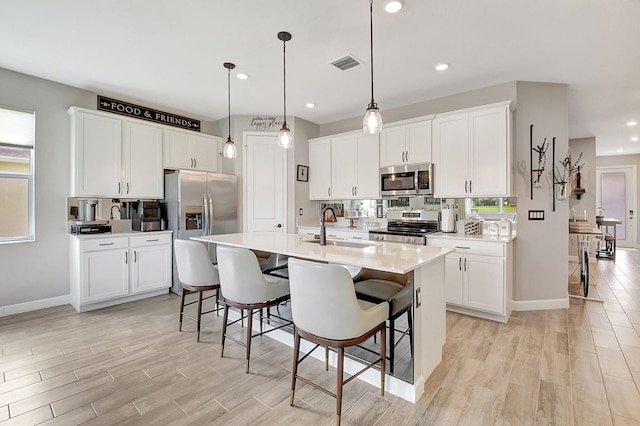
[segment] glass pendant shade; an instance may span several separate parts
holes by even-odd
[[[285,122],[280,130],[278,140],[278,145],[282,148],[286,149],[290,147],[292,143],[292,139],[290,130],[287,125]]]
[[[236,158],[237,154],[237,149],[236,149],[234,141],[229,137],[225,143],[224,147],[223,148],[223,156],[226,158]]]
[[[369,134],[373,134],[380,133],[383,127],[383,123],[381,115],[377,107],[374,103],[373,105],[369,105],[368,109],[367,109],[363,119],[363,132]]]

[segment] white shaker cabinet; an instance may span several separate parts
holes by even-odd
[[[71,117],[72,143],[71,197],[91,197],[164,198],[164,185],[162,161],[162,129],[159,125],[148,124],[137,120],[116,118],[111,114],[72,107],[68,111]]]
[[[426,163],[432,161],[432,120],[424,120],[416,122],[400,125],[385,127],[380,134],[380,167],[386,167],[407,164]]]
[[[191,131],[186,131],[165,129],[164,134],[164,168],[171,169],[186,169],[213,172],[218,172],[218,152],[221,138],[209,135],[201,134]]]
[[[510,101],[483,107],[438,115],[433,121],[433,149],[435,169],[434,197],[511,196],[511,116]]]
[[[332,198],[332,193],[331,180],[332,176],[331,138],[320,139],[309,141],[309,196],[310,200],[327,200]]]
[[[70,236],[70,283],[71,303],[78,312],[85,311],[167,293],[172,281],[172,253],[170,232],[151,232],[137,235],[85,236]]]
[[[379,153],[378,134],[368,135],[358,133],[332,138],[331,145],[332,199],[380,198],[379,186]]]
[[[475,240],[453,239],[433,237],[428,237],[428,244],[437,247],[456,248],[455,252],[448,254],[445,259],[445,298],[448,310],[503,322],[507,322],[511,312],[512,289],[513,285],[512,280],[513,242],[484,242]]]

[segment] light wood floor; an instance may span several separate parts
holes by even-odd
[[[177,333],[178,297],[164,296],[78,315],[69,305],[0,319],[0,423],[4,425],[147,424],[329,425],[334,423],[334,400],[322,393],[299,383],[295,408],[288,405],[291,349],[267,338],[254,339],[251,375],[244,374],[243,349],[230,341],[223,359],[219,357],[220,317],[208,316],[201,342],[196,344],[193,323],[185,322],[187,332]],[[356,379],[344,388],[343,423],[361,425],[540,424],[585,425],[640,425],[640,251],[619,250],[616,261],[600,260],[592,266],[592,295],[604,298],[605,304],[573,299],[568,310],[515,312],[507,325],[451,313],[447,315],[447,341],[442,362],[426,384],[424,397],[414,405],[387,394],[381,398],[378,390]],[[335,382],[334,370],[325,373],[322,363],[309,358],[301,366],[301,373],[329,386]],[[570,291],[579,292],[573,284]]]

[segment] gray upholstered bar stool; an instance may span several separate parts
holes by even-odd
[[[389,370],[393,375],[395,360],[395,347],[407,333],[409,337],[411,354],[413,357],[413,320],[412,315],[413,293],[413,273],[397,274],[363,268],[353,279],[357,298],[374,303],[389,302],[389,327],[390,331],[389,344]],[[402,331],[400,338],[396,341],[395,337],[396,327],[396,320],[406,313],[407,317],[408,328]]]
[[[220,310],[218,306],[220,282],[218,272],[212,264],[206,249],[201,243],[193,241],[176,239],[174,245],[177,270],[182,289],[179,320],[179,331],[182,330],[183,315],[196,321],[197,325],[197,342],[200,338],[201,320],[202,315]],[[216,298],[215,308],[206,312],[202,312],[202,301],[213,297]],[[184,312],[184,308],[197,302],[197,316],[193,317]],[[192,293],[198,293],[198,299],[189,303],[185,304],[186,295]],[[210,296],[203,298],[203,292],[215,290],[215,295]]]
[[[269,316],[268,321],[275,323],[273,316],[278,320],[278,324],[265,332],[262,331],[262,314],[260,318],[260,332],[252,335],[252,321],[253,315],[257,310],[261,313],[263,308],[268,308],[290,299],[288,280],[264,274],[262,272],[256,255],[248,249],[217,245],[217,256],[221,290],[225,302],[223,322],[221,357],[224,353],[225,338],[246,347],[246,372],[249,373],[251,342],[252,338],[283,327],[290,326],[292,322],[275,315]],[[228,320],[229,306],[240,310],[242,318],[243,311],[247,311],[247,330],[245,343],[227,334],[227,327],[241,320],[237,320],[229,324]]]
[[[336,398],[336,422],[340,425],[343,386],[374,365],[380,364],[381,374],[381,394],[384,395],[386,347],[386,320],[389,314],[388,303],[373,304],[356,298],[353,281],[348,270],[338,265],[323,264],[294,259],[289,259],[289,266],[292,314],[294,325],[294,348],[290,405],[294,402],[296,378]],[[297,375],[298,366],[309,354],[299,358],[300,340],[302,338],[316,344],[314,351],[319,345],[338,349],[337,390],[335,394],[303,377]],[[380,347],[380,357],[346,380],[343,380],[345,348],[357,345],[376,335],[381,332]]]

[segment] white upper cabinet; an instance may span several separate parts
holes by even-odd
[[[215,136],[200,134],[190,131],[170,130],[165,128],[164,135],[164,168],[171,169],[187,169],[214,172],[218,171],[218,151],[221,138]]]
[[[162,137],[161,127],[130,120],[113,117],[109,114],[72,107],[69,111],[71,118],[72,140],[72,161],[71,196],[82,197],[118,197],[163,198]]]
[[[459,197],[480,196],[505,197],[511,194],[511,118],[510,101],[488,106],[439,115],[433,121],[433,148],[435,168],[435,197]]]
[[[431,136],[432,124],[431,120],[424,120],[416,122],[400,125],[385,127],[380,134],[380,166],[382,167],[431,162],[431,155],[432,145]]]
[[[314,200],[345,199],[368,199],[380,197],[379,184],[379,135],[366,135],[361,132],[351,132],[343,134],[309,141],[309,199]]]
[[[324,200],[331,199],[331,175],[332,171],[331,156],[331,138],[325,138],[314,140],[309,142],[309,198],[312,200]]]

